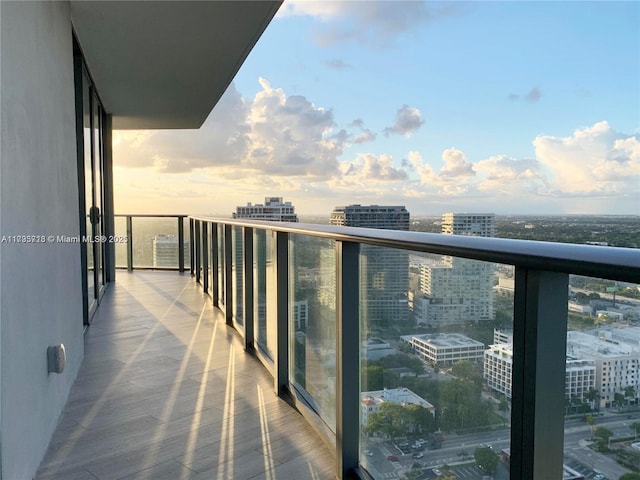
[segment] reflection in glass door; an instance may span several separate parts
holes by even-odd
[[[85,69],[83,67],[82,74],[83,135],[84,217],[84,237],[83,247],[86,253],[86,261],[87,315],[84,322],[88,324],[98,304],[106,282],[104,264],[104,245],[100,239],[104,236],[103,205],[104,201],[103,182],[103,113],[101,105]]]

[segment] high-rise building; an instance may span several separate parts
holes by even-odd
[[[291,202],[283,202],[283,197],[265,197],[265,203],[252,205],[249,201],[246,206],[240,206],[236,207],[236,212],[232,213],[233,218],[248,218],[260,220],[288,222],[298,222],[298,218],[294,207]]]
[[[490,237],[495,236],[495,215],[492,213],[444,213],[442,219],[442,234],[448,234],[474,236]]]
[[[232,215],[233,218],[240,218],[281,222],[297,222],[299,221],[294,207],[291,202],[283,202],[283,197],[265,197],[264,204],[257,204],[253,205],[249,202],[244,206],[237,206],[236,211]],[[262,292],[258,292],[257,299],[256,314],[258,317],[258,322],[259,332],[263,332],[266,327],[266,299]],[[256,239],[257,253],[257,261],[264,262],[263,252],[265,248],[265,239],[264,235],[258,235]],[[237,268],[235,272],[235,288],[238,295],[241,294],[242,282],[243,275],[242,268]],[[236,265],[242,265],[242,248],[236,248],[235,253]],[[241,318],[243,310],[242,305],[237,305],[235,314]]]
[[[404,206],[379,206],[377,205],[365,206],[357,204],[356,205],[342,206],[336,207],[331,214],[330,222],[332,225],[399,230],[409,230],[410,221],[410,217],[409,213]]]
[[[154,237],[152,242],[153,252],[153,267],[164,268],[177,268],[179,252],[178,247],[178,237],[174,235],[159,234]],[[189,252],[189,245],[186,240],[183,245],[183,249],[185,253],[185,258],[188,258]]]
[[[467,321],[479,321],[492,319],[494,315],[493,294],[494,264],[448,256],[443,256],[439,263],[425,262],[420,265],[420,294],[428,300],[428,305],[422,309],[422,318],[416,318],[417,322],[433,325],[441,325],[447,323],[459,323]],[[444,213],[441,233],[446,234],[488,237],[495,234],[495,214],[455,213]]]
[[[409,263],[408,252],[387,248],[361,245],[361,314],[369,328],[385,327],[389,325],[406,322],[408,318],[408,309]],[[404,206],[350,205],[336,207],[331,214],[330,221],[332,225],[369,228],[401,230],[409,230],[410,215]]]

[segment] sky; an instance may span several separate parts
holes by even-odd
[[[174,213],[230,216],[236,206],[263,202],[266,196],[278,196],[293,203],[299,215],[329,215],[334,206],[354,204],[405,205],[412,215],[437,215],[447,211],[510,214],[640,214],[640,2],[586,1],[470,1],[427,2],[413,1],[285,1],[224,94],[200,130],[165,131],[118,131],[113,134],[115,206],[118,213]]]

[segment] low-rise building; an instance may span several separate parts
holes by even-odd
[[[512,342],[490,345],[484,354],[484,376],[487,387],[511,399],[512,377],[513,349]],[[565,387],[565,396],[570,399],[578,399],[582,401],[586,401],[588,393],[596,388],[596,364],[591,360],[572,358],[567,358],[566,362]]]
[[[583,331],[567,331],[567,356],[574,358],[590,360],[594,363],[596,370],[596,388],[600,397],[600,407],[604,408],[611,407],[616,401],[616,394],[622,395],[627,403],[637,403],[640,386],[640,327],[617,328],[610,327]],[[633,396],[627,396],[631,389],[635,392]]]
[[[407,388],[403,387],[398,387],[394,389],[385,388],[384,390],[364,392],[361,393],[361,421],[363,426],[368,425],[368,415],[375,412],[379,411],[381,405],[385,402],[389,402],[401,405],[404,407],[408,407],[412,405],[418,405],[428,410],[431,414],[435,416],[435,407],[430,403]]]
[[[484,354],[485,346],[483,343],[458,333],[440,333],[436,334],[418,334],[401,336],[401,341],[409,345],[414,353],[420,357],[423,361],[441,366],[448,366],[460,360],[481,361]]]
[[[376,361],[386,356],[397,353],[396,349],[392,347],[390,343],[380,338],[371,338],[362,342],[361,358],[371,361]]]

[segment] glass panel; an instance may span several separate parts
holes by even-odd
[[[499,460],[509,453],[511,388],[513,290],[497,291],[498,278],[513,278],[513,271],[508,267],[447,256],[420,255],[387,248],[363,246],[361,250],[361,330],[362,334],[361,367],[361,462],[374,477],[427,478],[443,475],[458,478],[508,478],[508,463]]]
[[[84,153],[84,170],[85,192],[85,210],[86,220],[85,225],[86,231],[86,235],[91,237],[95,235],[90,219],[90,210],[93,204],[93,177],[92,166],[93,168],[91,142],[92,138],[91,121],[91,92],[90,83],[85,71],[83,69],[83,131]],[[96,297],[95,284],[94,261],[94,251],[92,242],[85,242],[86,253],[87,257],[87,296],[90,309]]]
[[[275,274],[273,247],[274,247],[273,232],[261,230],[255,230],[254,235],[254,326],[256,348],[272,360],[274,355],[272,349],[275,345],[275,302],[272,298],[271,293],[275,285],[274,272]]]
[[[189,270],[190,260],[190,256],[191,254],[189,246],[190,239],[189,218],[182,218],[184,237],[185,250],[184,257],[185,257],[184,264],[186,269]]]
[[[218,288],[219,294],[218,299],[219,303],[219,307],[224,311],[225,307],[225,262],[224,229],[224,225],[218,224],[217,228],[218,250],[218,280],[219,284]]]
[[[335,430],[336,405],[335,407],[336,311],[335,241],[299,235],[290,235],[290,269],[289,273],[290,293],[289,312],[291,337],[291,347],[290,376],[296,389],[319,414],[332,430]]]
[[[619,478],[625,473],[638,471],[640,467],[640,444],[636,443],[640,429],[640,410],[638,406],[640,393],[640,285],[601,279],[571,275],[568,310],[567,355],[565,390],[565,447],[564,461],[565,467],[573,470],[587,478]]]
[[[243,228],[235,226],[232,229],[233,262],[232,269],[232,283],[234,296],[233,309],[233,319],[236,324],[242,326],[244,322],[244,312],[243,307],[244,303],[243,288],[244,249],[243,234]]]
[[[132,222],[133,252],[133,264],[134,268],[165,268],[178,269],[178,244],[177,221],[173,218],[133,217]],[[188,251],[188,243],[185,243],[184,248]],[[125,254],[125,266],[126,264],[126,252]]]
[[[127,268],[127,243],[123,242],[115,242],[115,256],[116,268]],[[114,217],[114,235],[118,238],[124,238],[127,236],[126,223],[126,217]]]

